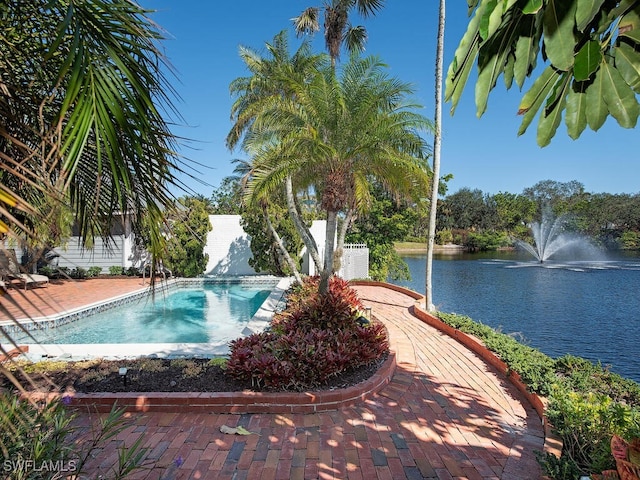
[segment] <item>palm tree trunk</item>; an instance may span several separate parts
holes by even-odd
[[[435,232],[440,170],[441,134],[442,108],[443,59],[445,24],[445,6],[446,0],[440,0],[439,5],[439,13],[436,59],[435,109],[435,114],[433,158],[433,177],[430,208],[428,241],[427,250],[426,279],[426,291],[425,296],[426,308],[430,313],[436,310],[433,303],[432,288],[433,254],[435,239]]]
[[[323,295],[328,292],[330,278],[334,272],[334,249],[337,227],[337,211],[327,211],[327,218],[325,242],[324,262],[324,266],[320,274],[319,294]]]
[[[315,265],[317,271],[322,271],[322,264],[316,243],[308,228],[301,219],[295,204],[295,201],[291,176],[288,176],[285,183],[287,204],[289,212],[296,228],[302,239]]]
[[[289,266],[297,283],[302,283],[301,277],[299,272],[295,263],[289,254],[281,238],[273,226],[268,214],[266,205],[263,205],[263,215],[269,231],[273,237],[280,252]]]
[[[336,250],[334,254],[335,259],[334,264],[334,270],[340,270],[340,264],[343,253],[343,250],[346,234],[351,223],[354,219],[355,214],[353,209],[348,209],[345,218],[338,231],[336,246]]]

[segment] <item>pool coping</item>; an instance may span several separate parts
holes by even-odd
[[[272,287],[272,291],[249,321],[242,334],[246,336],[263,330],[268,326],[274,314],[283,307],[284,294],[293,281],[293,277],[279,277],[268,275],[245,276],[176,278],[161,281],[157,283],[153,291],[147,286],[128,293],[56,314],[32,319],[20,320],[17,325],[13,320],[0,321],[0,325],[10,334],[22,333],[22,327],[28,331],[38,329],[52,329],[79,320],[85,316],[101,312],[122,305],[133,302],[150,295],[164,295],[179,287],[192,286],[208,283],[213,284],[230,284],[253,285],[268,284]],[[32,359],[50,359],[73,360],[89,358],[119,359],[146,356],[162,358],[191,357],[211,357],[228,355],[228,342],[190,343],[160,343],[80,344],[61,344],[27,343],[22,339],[18,339],[15,343],[29,346],[28,356]],[[3,344],[4,349],[11,349],[13,345]]]

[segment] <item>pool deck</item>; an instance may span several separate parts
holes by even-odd
[[[413,313],[414,299],[407,295],[381,286],[356,286],[361,299],[388,328],[392,350],[396,353],[396,370],[388,384],[366,400],[338,410],[316,413],[266,413],[252,414],[168,412],[160,413],[127,413],[127,429],[98,452],[91,464],[92,476],[103,473],[117,463],[117,446],[131,444],[142,434],[149,451],[147,458],[149,468],[132,475],[133,479],[347,479],[488,479],[523,480],[542,478],[534,452],[544,450],[544,430],[538,414],[520,392],[504,375],[456,340],[416,318]],[[54,282],[48,286],[25,291],[12,288],[0,298],[0,319],[46,315],[113,297],[143,287],[139,278]],[[220,433],[223,425],[230,427],[242,426],[254,433],[247,436]],[[86,425],[93,419],[83,412],[79,417],[79,424]],[[178,458],[181,467],[171,469]]]

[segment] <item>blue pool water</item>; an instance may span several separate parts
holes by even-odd
[[[45,331],[34,331],[34,336],[39,343],[50,344],[161,343],[194,343],[227,342],[239,337],[243,329],[271,292],[263,286],[255,288],[237,284],[206,284],[200,287],[180,288],[167,294],[157,292],[154,299],[149,297],[90,316],[69,324]]]

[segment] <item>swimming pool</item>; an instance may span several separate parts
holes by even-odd
[[[146,292],[139,292],[126,298],[114,299],[105,305],[93,306],[63,318],[49,319],[38,319],[27,326],[34,339],[12,332],[19,344],[29,344],[30,351],[37,357],[84,356],[122,357],[155,354],[159,356],[184,355],[218,355],[227,353],[230,340],[264,329],[281,302],[283,294],[291,280],[268,277],[262,279],[214,281],[207,279],[177,281],[165,288],[157,289],[153,297]]]

